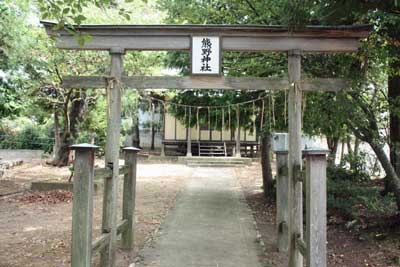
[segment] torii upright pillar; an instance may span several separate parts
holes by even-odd
[[[289,81],[291,85],[289,90],[288,105],[288,112],[289,122],[288,120],[289,144],[288,169],[289,177],[288,199],[289,213],[289,267],[303,267],[303,257],[300,251],[296,246],[296,238],[303,238],[303,222],[302,183],[299,178],[300,174],[302,153],[301,148],[301,132],[302,128],[301,123],[301,115],[302,93],[298,85],[301,75],[301,51],[297,50],[293,50],[288,52],[288,67]]]
[[[105,152],[105,163],[112,171],[112,176],[105,178],[104,183],[103,208],[102,225],[102,233],[110,233],[110,241],[108,246],[104,248],[101,252],[100,267],[110,267],[114,266],[116,249],[117,235],[117,200],[119,173],[119,149],[121,118],[121,80],[123,69],[123,56],[125,52],[124,49],[118,48],[110,48],[111,62],[110,76],[114,79],[113,80],[107,90],[107,106],[109,107],[107,111],[107,136]]]

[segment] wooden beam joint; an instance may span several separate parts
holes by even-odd
[[[305,178],[305,173],[302,169],[300,165],[293,165],[293,169],[294,179],[296,182],[304,182]]]
[[[124,55],[125,53],[125,49],[121,47],[111,47],[109,51],[110,54],[119,54]]]
[[[283,221],[279,223],[278,228],[279,233],[283,234],[287,234],[288,232],[288,225],[286,221]]]
[[[304,241],[301,237],[300,234],[296,234],[295,243],[296,247],[300,252],[303,256],[306,256],[307,251],[307,247]]]
[[[289,175],[288,174],[288,167],[286,166],[281,166],[278,170],[278,177],[285,176]]]
[[[109,242],[110,238],[110,234],[108,233],[104,233],[98,237],[94,242],[93,240],[92,246],[92,250],[93,254],[100,251],[106,247]]]

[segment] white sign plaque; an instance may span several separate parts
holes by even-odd
[[[219,75],[221,67],[220,64],[220,37],[216,36],[193,36],[192,39],[191,63],[192,69],[192,74],[199,75]]]

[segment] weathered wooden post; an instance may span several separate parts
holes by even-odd
[[[303,257],[300,251],[296,245],[296,240],[303,237],[303,214],[302,191],[302,183],[298,178],[300,177],[302,161],[301,140],[301,133],[302,129],[301,122],[301,115],[302,93],[298,85],[300,83],[301,71],[301,51],[297,50],[293,50],[288,52],[288,67],[289,81],[291,85],[288,96],[288,110],[289,154],[288,158],[289,188],[288,194],[289,198],[289,267],[303,267]]]
[[[189,108],[189,116],[187,130],[187,152],[186,156],[189,157],[193,156],[192,155],[192,150],[190,149],[192,149],[191,145],[192,147],[191,140],[191,128],[190,124],[191,120],[191,108]]]
[[[330,152],[326,150],[305,150],[304,154],[306,158],[306,241],[306,255],[307,267],[327,267],[327,260],[326,256],[327,252],[326,246],[327,214],[326,210],[327,206],[326,172],[327,162],[326,157]]]
[[[236,114],[237,125],[236,128],[236,147],[235,149],[236,157],[241,157],[241,153],[240,134],[240,110],[239,105],[237,105]]]
[[[288,204],[288,193],[289,189],[288,176],[288,151],[281,150],[283,151],[275,151],[276,155],[276,166],[277,172],[276,183],[277,191],[276,195],[277,209],[277,216],[276,220],[277,228],[277,243],[278,251],[283,252],[288,251],[288,237],[289,239],[288,232],[289,213]]]
[[[93,202],[93,190],[94,186],[93,182],[94,170],[94,152],[97,146],[89,144],[72,145],[70,149],[75,150],[74,175],[73,184],[73,199],[72,222],[72,233],[71,256],[71,267],[87,267],[91,266],[92,245],[92,224]]]
[[[123,195],[123,201],[122,214],[123,220],[127,222],[125,227],[122,233],[122,244],[123,248],[128,249],[132,249],[134,245],[134,233],[135,211],[136,183],[137,157],[137,153],[141,150],[134,147],[127,147],[123,149],[125,153],[125,162],[126,172],[124,176]]]
[[[105,178],[104,183],[103,209],[102,226],[102,233],[110,233],[110,242],[101,253],[100,265],[103,267],[107,267],[114,266],[115,260],[117,233],[117,197],[119,173],[119,148],[121,117],[121,80],[123,69],[123,58],[124,50],[120,48],[110,48],[111,62],[111,69],[110,74],[111,78],[110,83],[107,89],[107,136],[105,152],[105,163],[112,171],[112,176]]]
[[[166,106],[164,105],[166,105],[164,102],[163,107],[163,118],[162,116],[163,120],[162,132],[161,149],[160,157],[161,155],[161,157],[165,157],[165,146],[164,142],[165,138],[165,127],[166,121],[165,123],[166,118],[166,114],[167,110],[166,111]]]

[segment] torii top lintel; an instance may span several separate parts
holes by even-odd
[[[339,26],[307,26],[303,30],[291,32],[284,26],[238,25],[81,25],[75,29],[81,32],[86,33],[92,36],[92,40],[85,43],[81,48],[72,34],[64,30],[54,30],[55,23],[42,21],[48,35],[55,37],[57,47],[63,49],[108,50],[116,49],[127,50],[179,50],[183,51],[191,49],[191,36],[199,35],[206,36],[221,36],[222,51],[242,51],[257,52],[278,51],[283,52],[293,50],[299,50],[305,52],[350,52],[358,50],[360,39],[368,37],[372,29],[371,25]]]

